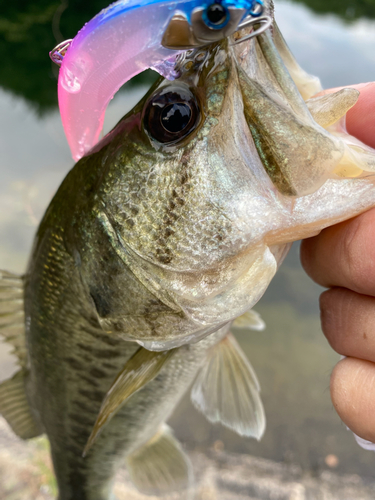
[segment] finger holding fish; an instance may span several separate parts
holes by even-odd
[[[301,251],[301,259],[306,271],[314,281],[325,287],[339,287],[348,288],[359,294],[375,296],[375,288],[374,281],[375,275],[374,254],[374,237],[373,226],[375,215],[375,210],[372,209],[358,217],[329,228],[313,239],[304,241]]]
[[[374,415],[375,407],[374,402],[375,392],[374,388],[375,384],[375,363],[353,357],[348,357],[337,364],[332,373],[330,386],[332,402],[337,412],[344,423],[353,431],[358,442],[363,448],[374,451],[375,433],[375,422]]]
[[[374,284],[375,274],[373,250],[374,246],[373,229],[375,222],[375,211],[372,209],[356,218],[326,229],[317,236],[304,241],[301,247],[301,259],[306,271],[316,281],[329,289],[321,295],[320,301],[322,328],[331,346],[340,354],[346,356],[334,369],[331,378],[331,397],[338,414],[348,427],[356,433],[359,444],[367,449],[373,449],[375,423],[373,418],[374,410],[373,406],[374,396],[373,391],[375,376],[375,343],[373,326],[375,318],[375,291]],[[370,111],[374,107],[375,85],[370,83],[353,86],[360,91],[359,102],[347,113],[347,130],[371,146],[375,145],[372,132],[375,122]]]
[[[322,330],[333,349],[341,355],[367,360],[375,363],[375,330],[373,326],[375,317],[375,297],[366,295],[362,295],[345,288],[335,287],[321,294],[320,302]]]

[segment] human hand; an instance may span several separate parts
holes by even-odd
[[[367,212],[349,220],[323,230],[319,235],[303,241],[301,248],[301,258],[302,264],[308,275],[319,284],[329,289],[320,296],[321,321],[323,333],[334,350],[347,358],[339,362],[333,370],[330,387],[333,404],[341,419],[358,436],[375,444],[375,207]],[[352,86],[360,91],[359,101],[347,114],[347,131],[375,149],[375,83]]]

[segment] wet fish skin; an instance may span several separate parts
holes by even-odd
[[[181,228],[173,231],[177,265],[172,257],[169,267],[187,266],[191,274],[200,272],[192,250],[197,241],[189,243],[190,262],[185,263],[178,254],[176,240],[180,238],[188,241],[197,218],[209,208],[207,239],[227,227],[230,233],[229,222],[222,223],[221,207],[209,206],[201,194],[186,186],[193,181],[194,167],[202,154],[196,151],[217,121],[228,85],[228,69],[227,47],[213,48],[213,55],[199,77],[198,88],[202,95],[210,95],[203,111],[207,121],[192,141],[169,152],[156,151],[140,125],[143,102],[119,124],[109,143],[98,152],[81,160],[66,177],[46,212],[37,234],[25,281],[25,303],[26,335],[29,359],[26,386],[29,403],[38,421],[50,440],[52,456],[59,487],[59,500],[108,500],[113,474],[123,459],[152,437],[168,416],[193,379],[209,349],[219,341],[227,331],[227,326],[198,343],[181,347],[157,378],[134,395],[113,419],[84,459],[82,453],[110,384],[139,346],[122,338],[152,338],[171,329],[176,332],[186,320],[182,311],[151,286],[145,287],[131,266],[142,266],[143,259],[136,254],[140,247],[130,247],[140,241],[145,257],[163,270],[167,253],[157,252],[163,245],[160,240],[168,228],[176,222],[171,202],[196,210],[196,216],[191,222],[185,217],[186,235]],[[146,210],[138,222],[135,208],[143,205],[158,211],[150,223]],[[220,244],[214,238],[206,253],[219,252]],[[126,241],[131,250],[124,248],[112,239],[116,237]],[[130,266],[122,255],[127,249],[131,255]],[[164,217],[169,218],[154,229],[153,224]],[[196,69],[186,79],[198,80]],[[135,189],[137,193],[136,201],[131,197]]]
[[[85,260],[80,261],[67,232],[75,232],[74,223],[75,210],[80,200],[73,200],[70,188],[78,180],[74,177],[66,180],[53,201],[38,232],[35,249],[26,277],[26,288],[25,310],[30,368],[27,386],[29,401],[50,441],[54,466],[59,486],[60,500],[108,500],[113,473],[121,463],[120,458],[129,454],[154,435],[162,422],[166,420],[180,398],[189,386],[209,347],[215,344],[222,336],[221,331],[198,344],[183,346],[179,355],[170,362],[165,373],[136,394],[103,432],[91,453],[83,459],[82,453],[97,417],[100,406],[111,383],[130,357],[140,348],[137,344],[123,341],[118,335],[109,335],[101,329],[90,290],[80,277],[80,269]],[[125,271],[110,247],[103,247],[99,254],[91,247],[91,258],[97,259],[99,269],[101,263],[106,264],[108,276],[115,276]],[[156,308],[162,309],[152,295],[145,292],[146,300],[156,302]],[[135,291],[134,279],[129,272],[129,280]],[[140,312],[130,303],[136,316]]]

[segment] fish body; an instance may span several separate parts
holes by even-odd
[[[148,493],[190,487],[190,466],[179,445],[161,426],[196,375],[192,401],[213,422],[220,421],[245,436],[260,437],[264,430],[264,417],[255,375],[228,332],[231,322],[248,311],[261,298],[292,240],[313,235],[322,228],[366,210],[375,204],[375,190],[371,175],[374,153],[344,132],[340,119],[356,101],[357,91],[348,90],[305,103],[296,85],[307,91],[312,81],[296,67],[276,29],[243,46],[232,47],[226,39],[189,55],[176,81],[159,80],[139,104],[86,156],[68,174],[51,203],[38,230],[28,269],[23,280],[5,273],[0,281],[1,307],[9,310],[0,331],[14,346],[22,370],[13,378],[0,386],[0,411],[19,435],[26,438],[47,432],[59,486],[59,500],[108,500],[114,471],[125,462],[136,485]],[[18,309],[23,287],[25,304],[22,312]],[[22,343],[22,328],[26,329],[26,342]]]
[[[108,277],[117,293],[116,277],[127,286],[129,294],[122,288],[123,299],[127,306],[131,326],[141,331],[146,323],[151,323],[153,314],[156,318],[169,314],[168,308],[142,285],[117,255],[108,236],[103,229],[98,215],[103,209],[103,200],[95,192],[107,167],[93,169],[90,161],[82,168],[77,166],[70,172],[54,198],[39,229],[25,281],[25,302],[26,334],[30,365],[26,385],[29,402],[49,440],[60,493],[59,500],[107,500],[115,469],[133,452],[156,434],[192,381],[207,352],[223,335],[221,331],[198,344],[183,346],[156,379],[134,395],[103,432],[91,453],[83,458],[82,454],[105,395],[119,371],[139,348],[139,344],[124,341],[115,331],[111,336],[104,332],[98,319],[98,313],[109,316],[113,307],[107,300],[106,294],[111,284],[103,282]],[[84,191],[71,189],[75,184],[84,180]],[[83,218],[88,219],[76,234],[76,224],[80,225]],[[103,192],[109,188],[103,185]],[[108,178],[112,184],[110,171]],[[100,276],[100,283],[95,280]]]
[[[155,0],[149,1],[120,0],[107,7],[85,25],[72,41],[63,59],[59,75],[58,93],[60,111],[64,128],[73,157],[76,161],[89,151],[98,141],[103,124],[105,111],[109,102],[120,87],[134,76],[149,68],[153,68],[170,79],[175,78],[174,68],[177,55],[186,49],[209,44],[234,32],[242,21],[250,15],[255,19],[261,12],[259,8],[263,3],[258,0],[224,0],[220,3],[192,0],[175,2]],[[223,19],[211,24],[207,18],[207,12],[212,7],[223,10]]]
[[[31,320],[27,333],[27,342],[29,347],[30,367],[26,381],[26,390],[31,408],[37,415],[37,421],[50,440],[53,463],[59,489],[59,500],[109,500],[112,487],[113,477],[118,467],[124,464],[126,457],[130,456],[155,436],[193,380],[209,349],[223,337],[223,333],[219,332],[197,344],[182,347],[158,376],[134,395],[112,420],[110,425],[101,434],[92,450],[83,458],[83,451],[96,420],[102,402],[112,382],[120,370],[139,349],[138,345],[104,333],[97,320],[91,297],[83,288],[79,271],[71,257],[65,250],[63,240],[55,233],[46,235],[39,252],[54,252],[48,259],[48,266],[53,270],[50,276],[45,267],[46,262],[42,256],[43,272],[32,266],[26,282],[26,321]],[[50,279],[59,284],[58,289],[46,294],[46,285]],[[39,256],[35,256],[35,266],[40,263]]]
[[[203,198],[200,186],[194,180],[194,175],[202,176],[205,163],[195,152],[196,144],[185,144],[185,154],[169,144],[166,152],[159,151],[149,134],[140,124],[151,97],[169,89],[168,82],[162,80],[118,126],[100,151],[82,159],[66,177],[48,208],[37,233],[28,269],[20,285],[24,288],[24,308],[27,360],[22,357],[20,374],[12,381],[8,394],[19,393],[23,382],[30,411],[17,429],[12,418],[12,406],[0,401],[0,410],[20,436],[29,437],[45,431],[50,441],[53,461],[59,488],[59,500],[108,500],[114,473],[125,461],[135,477],[139,472],[138,466],[132,466],[134,455],[162,432],[162,425],[209,356],[209,352],[227,336],[230,322],[224,317],[207,325],[183,310],[169,290],[163,290],[158,276],[151,277],[148,264],[167,274],[187,276],[190,286],[183,288],[197,305],[201,298],[194,299],[194,286],[198,286],[202,273],[190,232],[197,231],[199,218],[206,217],[200,230],[205,232],[208,273],[213,273],[221,246],[231,244],[219,224],[229,226],[219,207]],[[84,458],[83,453],[104,399],[117,375],[142,348],[134,341],[157,341],[160,334],[164,340],[171,339],[168,347],[178,346],[155,378],[134,394],[113,417]],[[198,64],[170,89],[180,96],[190,92],[189,87],[199,89],[202,108],[193,129],[204,131],[195,141],[204,141],[216,124],[225,98],[232,62],[227,56],[228,47],[216,46],[207,53],[207,65]],[[168,444],[179,457],[180,470],[185,486],[189,484],[189,464],[171,437]],[[196,333],[205,339],[191,344],[184,337]],[[177,248],[177,231],[184,238],[182,247]],[[146,477],[142,476],[137,484],[144,489]],[[178,466],[172,475],[178,484]],[[211,278],[204,286],[216,287]],[[158,463],[167,457],[158,455]],[[205,131],[201,120],[207,120]],[[163,491],[163,485],[158,485],[158,492]],[[162,242],[169,237],[170,245]]]

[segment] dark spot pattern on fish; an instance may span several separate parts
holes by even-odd
[[[98,331],[98,329],[92,329],[85,327],[81,327],[81,331],[87,333],[92,337],[108,345],[113,346],[117,346],[121,343],[121,339],[113,337],[107,334],[103,333],[103,331],[102,330]]]
[[[84,361],[89,364],[92,364],[93,360],[92,356],[87,355],[89,354],[84,353],[80,353],[80,358]]]
[[[78,423],[80,425],[85,426],[89,428],[94,424],[93,419],[82,413],[69,413],[68,417],[74,422]]]
[[[108,359],[117,358],[123,355],[118,350],[114,350],[95,348],[90,345],[80,343],[76,345],[78,347],[84,351],[93,355],[94,357],[102,359],[103,358]]]
[[[78,347],[82,350],[91,354],[93,353],[93,347],[91,345],[87,344],[78,343],[77,346]]]
[[[67,453],[69,453],[74,456],[80,456],[82,452],[82,445],[78,444],[75,440],[72,444],[68,445],[67,445],[65,449]]]
[[[121,321],[113,321],[113,330],[117,331],[118,332],[123,332],[123,322]]]
[[[70,428],[70,434],[75,440],[78,443],[83,447],[86,443],[89,436],[90,432],[85,426],[77,425],[72,424]]]
[[[65,500],[87,500],[87,495],[86,491],[87,483],[87,477],[83,474],[82,474],[77,471],[73,470],[69,475],[69,479],[72,491],[72,497]]]
[[[96,407],[92,408],[92,407],[87,405],[81,400],[74,400],[72,404],[81,410],[89,414],[95,415],[95,416],[97,415],[97,411]]]
[[[98,368],[95,367],[91,369],[90,372],[89,372],[92,377],[99,378],[104,378],[108,375],[106,373]]]
[[[72,368],[77,371],[81,371],[85,369],[84,368],[81,361],[75,358],[69,357],[71,358],[65,358],[65,360],[69,365]]]
[[[100,333],[101,329],[97,316],[93,311],[93,310],[88,311],[82,310],[81,313],[82,317],[86,320],[90,328],[91,327]],[[83,328],[82,325],[81,328]]]
[[[81,374],[81,380],[83,380],[87,382],[87,384],[95,388],[98,388],[99,386],[98,382],[93,377],[85,375],[86,374]]]
[[[92,390],[80,389],[79,392],[82,396],[90,401],[92,401],[102,403],[102,402],[104,398],[104,393],[100,391],[94,390]]]
[[[180,164],[180,174],[177,178],[179,185],[172,190],[171,197],[166,208],[166,213],[163,219],[163,224],[161,227],[161,233],[156,243],[156,248],[155,250],[157,259],[164,264],[169,264],[173,259],[173,254],[168,241],[175,233],[174,226],[181,216],[183,212],[182,211],[185,204],[185,196],[190,187],[189,182],[191,178],[191,174],[189,166],[189,154],[182,157]]]
[[[107,350],[103,349],[104,350],[99,349],[95,349],[95,353],[94,351],[95,356],[101,359],[105,358],[106,359],[113,359],[118,358],[123,356],[122,352],[120,351]]]
[[[105,362],[104,361],[101,365],[103,369],[104,368],[110,370],[116,370],[116,366],[112,364]]]

